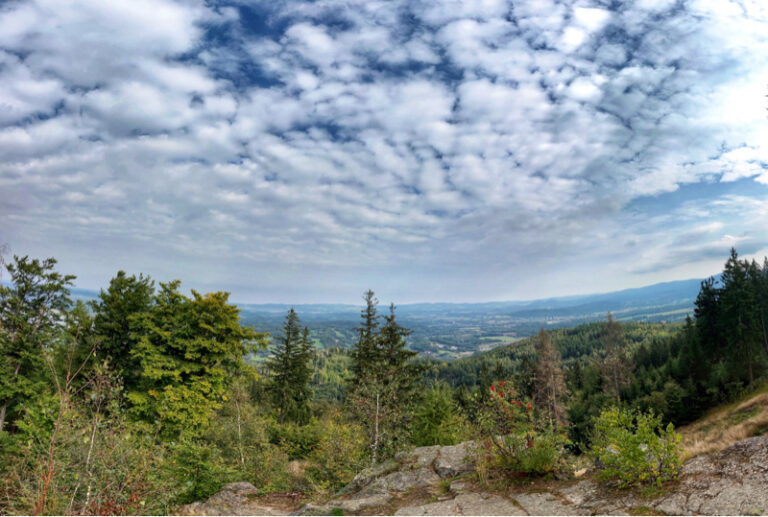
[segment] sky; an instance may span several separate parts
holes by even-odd
[[[100,288],[120,269],[162,280],[181,279],[185,288],[230,291],[235,302],[358,303],[363,290],[373,288],[383,302],[518,300],[608,291],[678,279],[704,277],[719,272],[732,246],[747,257],[768,256],[768,5],[764,0],[249,0],[7,0],[0,3],[0,242],[19,255],[57,258],[59,271],[77,275],[78,288]]]

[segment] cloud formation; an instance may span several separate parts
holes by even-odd
[[[87,286],[103,285],[117,268],[148,272],[160,279],[178,278],[200,289],[229,289],[242,301],[351,301],[368,285],[399,301],[531,298],[611,289],[711,273],[733,244],[749,253],[766,250],[764,216],[768,181],[768,123],[764,117],[768,78],[768,11],[760,0],[640,0],[620,5],[599,0],[444,0],[437,2],[350,0],[227,2],[136,0],[122,2],[18,0],[0,5],[0,235],[16,252],[55,256]]]

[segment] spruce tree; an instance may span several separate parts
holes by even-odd
[[[358,330],[360,338],[352,353],[353,365],[353,378],[350,385],[349,396],[352,410],[366,431],[371,457],[371,465],[392,454],[406,441],[410,422],[412,418],[414,402],[418,395],[417,390],[422,371],[412,360],[417,353],[406,349],[406,337],[412,332],[397,324],[394,305],[390,305],[390,314],[386,316],[384,325],[379,329],[379,319],[376,308],[377,301],[370,290],[363,295],[366,305],[361,314],[362,324]]]
[[[287,315],[283,328],[283,335],[279,337],[273,355],[267,362],[270,377],[269,390],[274,406],[279,409],[279,420],[281,424],[288,421],[304,425],[309,419],[310,411],[311,390],[309,385],[313,374],[312,363],[314,352],[307,328],[301,329],[299,317],[292,307]]]

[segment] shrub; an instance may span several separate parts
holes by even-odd
[[[324,431],[319,444],[309,457],[311,464],[305,474],[315,490],[322,492],[334,492],[341,488],[351,480],[359,470],[365,467],[367,456],[366,444],[362,430],[358,425],[341,421],[341,416],[337,413],[329,416],[324,423]]]
[[[452,395],[450,387],[444,383],[439,383],[426,391],[423,401],[416,411],[412,434],[414,445],[419,446],[444,445],[454,445],[466,438],[468,424],[462,416]]]
[[[601,479],[614,482],[621,488],[637,484],[654,484],[659,487],[663,482],[677,478],[681,469],[680,448],[681,436],[674,431],[674,426],[670,423],[664,428],[661,423],[661,418],[652,412],[646,413],[623,409],[605,409],[597,419],[594,430],[591,455],[599,466]]]
[[[519,475],[531,474],[540,475],[557,472],[563,472],[569,469],[564,447],[570,443],[564,432],[559,427],[536,425],[532,402],[517,400],[515,391],[510,384],[503,381],[492,384],[490,388],[491,399],[489,404],[481,414],[480,423],[484,435],[485,461],[488,467],[502,470]]]

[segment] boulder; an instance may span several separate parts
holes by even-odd
[[[473,448],[474,442],[463,442],[457,445],[441,447],[438,455],[434,462],[434,469],[441,478],[445,478],[454,477],[474,470],[474,466],[470,454]]]
[[[203,502],[197,502],[183,506],[178,511],[178,515],[265,515],[269,516],[276,515],[288,515],[289,512],[261,505],[252,499],[259,494],[258,489],[250,483],[244,482],[228,483],[218,492]]]

